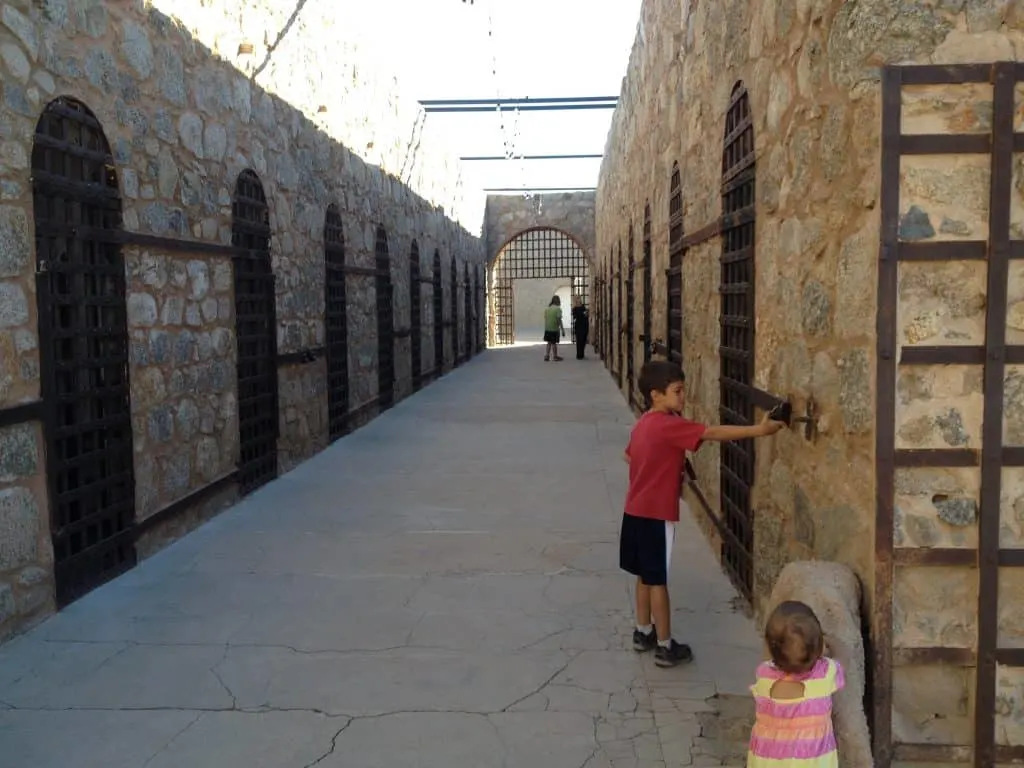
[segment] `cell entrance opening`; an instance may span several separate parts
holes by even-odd
[[[251,492],[277,477],[277,443],[279,435],[276,306],[275,279],[271,264],[269,209],[261,182],[253,171],[245,170],[238,176],[233,202],[232,245],[239,250],[234,260],[239,440],[240,444],[239,485],[243,495]]]
[[[499,252],[489,271],[488,280],[494,295],[495,341],[496,345],[509,345],[518,342],[542,342],[544,329],[543,312],[555,294],[562,299],[563,322],[573,342],[575,337],[571,330],[571,308],[573,299],[578,296],[585,304],[589,304],[590,269],[586,256],[575,240],[559,230],[544,228],[525,231],[512,238]]]
[[[378,404],[381,411],[389,409],[394,403],[395,370],[394,365],[394,317],[393,288],[388,241],[386,232],[383,227],[377,226],[375,242],[375,259],[376,275],[375,280],[378,347]]]
[[[754,407],[751,396],[754,368],[755,297],[754,293],[755,169],[753,125],[747,92],[740,82],[734,89],[727,115],[722,168],[722,215],[727,224],[723,227],[720,263],[721,330],[720,347],[720,419],[722,424],[750,425],[754,419]],[[720,454],[720,489],[725,525],[732,535],[723,538],[722,560],[737,587],[749,601],[752,591],[753,508],[751,502],[755,460],[753,440],[722,443]]]
[[[420,278],[420,256],[418,244],[414,239],[411,247],[409,267],[410,317],[411,351],[411,373],[414,391],[418,391],[422,386],[422,290]]]
[[[345,251],[342,220],[336,206],[332,205],[327,209],[324,234],[325,250],[325,312],[326,354],[328,386],[329,436],[332,442],[346,433],[349,404],[347,293],[345,269]]]
[[[125,268],[120,247],[112,235],[122,227],[122,206],[110,148],[100,123],[83,103],[61,97],[48,105],[37,124],[32,153],[32,176],[37,264],[37,301],[47,474],[57,602],[62,607],[134,566],[137,560],[134,543],[135,497],[129,375]]]

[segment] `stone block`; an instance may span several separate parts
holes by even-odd
[[[26,479],[36,474],[39,467],[39,451],[36,426],[29,424],[20,424],[0,430],[0,483],[7,483]]]
[[[837,563],[819,562],[793,562],[784,568],[772,590],[768,612],[785,600],[795,600],[806,603],[817,615],[825,632],[830,654],[843,665],[847,686],[834,697],[833,714],[841,763],[846,768],[872,768],[871,740],[863,705],[866,680],[865,659],[860,617],[861,587],[856,575],[847,567]]]
[[[0,571],[10,570],[34,562],[38,556],[39,519],[40,511],[34,495],[27,487],[13,487],[0,490]]]

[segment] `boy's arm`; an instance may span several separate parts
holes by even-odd
[[[702,436],[704,441],[717,441],[721,442],[763,437],[775,434],[785,426],[783,422],[772,420],[767,412],[759,424],[750,426],[722,425],[708,427]]]
[[[630,456],[628,452],[624,452],[623,457],[625,463],[629,464],[630,462]]]

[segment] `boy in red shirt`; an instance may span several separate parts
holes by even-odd
[[[679,365],[661,360],[647,362],[640,371],[639,386],[650,408],[634,425],[624,457],[629,466],[629,483],[620,537],[620,568],[637,577],[636,588],[637,626],[633,634],[633,646],[638,652],[656,649],[655,662],[660,667],[671,667],[693,659],[689,646],[676,642],[671,635],[671,612],[667,585],[675,525],[679,520],[679,502],[686,451],[696,451],[704,441],[733,441],[773,435],[785,426],[783,422],[771,420],[769,413],[757,426],[705,426],[682,417],[684,401],[684,374]]]

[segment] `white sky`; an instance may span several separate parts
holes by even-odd
[[[373,0],[359,5],[357,24],[377,42],[388,39],[390,63],[396,68],[403,91],[418,99],[459,99],[618,96],[639,19],[641,0],[475,0],[474,6],[460,0]],[[519,113],[515,154],[599,154],[603,151],[612,113],[612,109]],[[463,162],[463,174],[468,188],[519,187],[596,187],[600,159],[531,161]],[[504,155],[504,145],[498,114],[488,113],[431,113],[427,118],[459,155]],[[515,114],[503,113],[509,140],[517,131]],[[488,38],[489,14],[493,24],[493,37]]]

